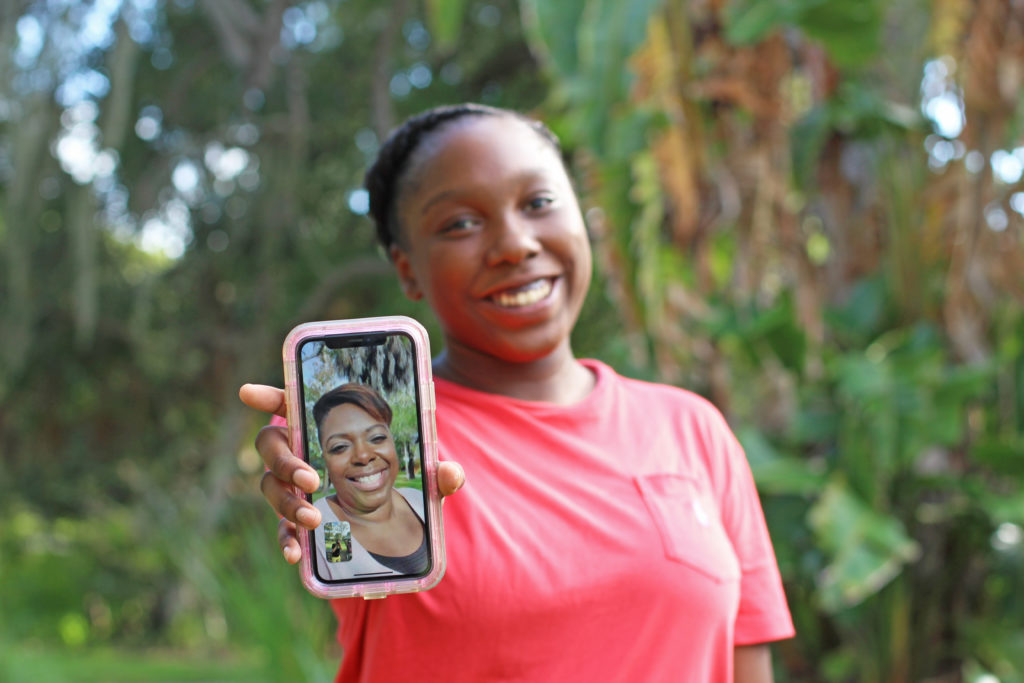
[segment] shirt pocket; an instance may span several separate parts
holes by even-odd
[[[738,559],[721,521],[714,499],[695,477],[669,473],[656,473],[635,477],[636,484],[661,538],[666,558],[685,565],[718,582],[736,579],[740,576]]]

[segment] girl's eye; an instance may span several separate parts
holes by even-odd
[[[340,454],[347,450],[350,444],[344,443],[340,444],[336,444],[330,447],[328,451],[330,454],[335,455]]]
[[[479,222],[475,219],[470,217],[461,217],[463,218],[458,218],[444,225],[441,230],[441,234],[450,234],[463,232],[472,228]]]
[[[371,442],[375,444],[381,443],[387,440],[386,436],[382,434],[378,434],[371,437]]]
[[[542,195],[533,197],[528,200],[525,205],[526,209],[530,211],[539,211],[547,208],[552,205],[555,201],[553,197],[546,195]]]

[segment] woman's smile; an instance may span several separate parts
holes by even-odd
[[[365,474],[357,476],[350,476],[346,478],[352,482],[354,486],[362,491],[374,491],[390,483],[387,478],[387,472],[389,468],[385,467],[370,474]]]

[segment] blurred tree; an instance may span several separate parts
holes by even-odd
[[[430,324],[428,311],[405,301],[375,243],[361,186],[362,172],[388,128],[406,115],[435,103],[472,99],[529,109],[545,96],[511,1],[415,4],[371,1],[129,0],[82,2],[38,0],[0,9],[0,251],[0,329],[0,446],[6,457],[0,487],[0,513],[35,521],[10,529],[0,556],[0,575],[24,578],[43,566],[59,566],[68,552],[96,558],[83,575],[46,587],[47,572],[30,593],[49,608],[35,615],[10,582],[0,593],[7,623],[60,643],[59,621],[86,625],[80,642],[222,643],[234,628],[265,639],[281,679],[300,677],[304,647],[287,648],[309,635],[300,615],[269,611],[266,631],[242,604],[246,578],[228,570],[246,566],[267,595],[279,578],[269,522],[259,515],[253,522],[264,530],[254,548],[231,541],[229,531],[251,541],[256,534],[239,521],[266,508],[258,499],[259,464],[249,445],[261,418],[242,408],[235,393],[243,380],[281,384],[280,345],[288,329],[300,321],[410,312]],[[128,527],[115,543],[99,534],[68,542],[21,546],[28,528],[50,538],[54,519],[80,520],[104,525],[130,511]],[[273,632],[294,625],[291,641]],[[330,612],[313,600],[321,619],[326,624]],[[252,567],[273,560],[274,571]]]
[[[801,637],[783,646],[786,669],[793,680],[881,681],[954,680],[989,672],[1008,681],[1024,678],[1024,630],[1018,604],[1005,598],[1021,586],[1024,492],[1015,462],[1024,454],[1021,338],[1024,266],[1020,70],[1024,17],[1019,6],[1002,0],[921,2],[742,0],[683,3],[580,0],[554,4],[522,0],[529,37],[555,82],[549,104],[559,131],[578,147],[600,264],[628,327],[630,358],[635,365],[709,394],[736,422],[762,489]]]

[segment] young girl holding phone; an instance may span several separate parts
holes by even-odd
[[[446,506],[447,575],[430,591],[373,601],[332,600],[344,653],[338,681],[771,681],[769,642],[793,636],[793,629],[755,487],[743,452],[719,412],[698,396],[682,389],[623,378],[601,362],[575,358],[569,341],[591,278],[591,252],[580,208],[554,136],[543,125],[513,112],[473,104],[433,109],[410,119],[388,137],[367,177],[373,219],[407,297],[426,300],[440,322],[445,348],[434,360],[440,494],[451,495],[468,483]],[[260,489],[282,518],[278,536],[287,561],[299,561],[296,527],[316,528],[320,514],[289,487],[311,492],[319,486],[315,471],[290,452],[284,427],[270,425],[259,434],[256,445],[268,468]],[[254,408],[284,415],[282,390],[246,384],[241,399]]]

